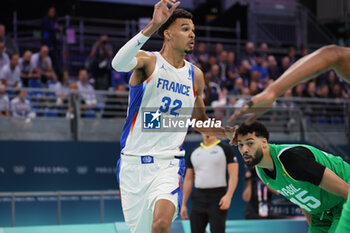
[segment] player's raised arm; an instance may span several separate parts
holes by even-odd
[[[300,59],[287,70],[272,84],[261,93],[253,97],[241,108],[236,111],[230,118],[228,122],[233,122],[243,115],[249,113],[254,113],[246,121],[247,124],[251,123],[260,116],[270,109],[274,101],[287,90],[293,87],[299,83],[304,82],[330,69],[334,69],[338,75],[340,75],[345,81],[350,82],[350,48],[341,47],[332,45],[321,48],[307,56]]]
[[[147,64],[147,62],[151,59],[147,59],[147,54],[144,52],[139,52],[141,48],[145,43],[167,20],[172,14],[175,9],[180,3],[174,0],[161,0],[155,5],[154,10],[153,16],[151,22],[140,32],[130,40],[119,50],[115,56],[112,61],[112,66],[116,71],[123,72],[128,72],[132,70],[137,69],[144,68]],[[171,8],[168,8],[167,4],[171,4]]]

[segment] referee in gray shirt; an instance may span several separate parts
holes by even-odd
[[[186,171],[183,187],[183,199],[180,214],[183,220],[190,219],[192,233],[205,233],[205,229],[208,223],[210,223],[210,231],[216,233],[225,233],[225,224],[228,210],[230,206],[232,197],[236,188],[238,181],[238,163],[232,147],[228,144],[219,140],[215,137],[202,134],[203,138],[203,142],[190,154],[187,160]],[[195,189],[192,195],[192,204],[191,213],[189,218],[186,204],[192,189],[194,183]],[[227,172],[229,177],[228,182],[226,176]]]

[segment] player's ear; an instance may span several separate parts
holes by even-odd
[[[168,29],[164,30],[164,34],[163,32],[164,38],[167,42],[168,41],[170,40],[172,36],[170,31],[171,30]]]
[[[266,138],[262,138],[262,145],[265,150],[268,146],[268,142]]]

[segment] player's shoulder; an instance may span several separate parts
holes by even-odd
[[[155,53],[150,51],[142,50],[141,50],[137,52],[136,57],[140,57],[153,58],[155,59],[156,57]]]
[[[203,71],[197,66],[193,64],[194,69],[194,73],[195,77],[203,77]]]

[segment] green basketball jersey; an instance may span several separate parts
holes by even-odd
[[[256,166],[257,173],[261,180],[273,189],[277,191],[288,199],[308,212],[312,214],[318,214],[335,206],[344,201],[342,197],[334,195],[308,182],[295,180],[287,173],[279,159],[279,155],[284,151],[292,147],[300,146],[305,147],[311,151],[315,157],[316,161],[331,170],[346,182],[350,182],[350,165],[344,161],[341,157],[330,154],[308,145],[300,145],[294,144],[278,145],[270,144],[270,151],[276,170],[276,179],[273,179],[266,174],[262,168]]]

